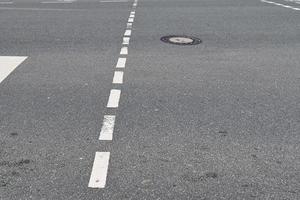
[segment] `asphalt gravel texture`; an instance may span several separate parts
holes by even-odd
[[[9,75],[0,85],[0,200],[34,199],[73,200],[169,200],[300,200],[300,194],[300,11],[264,3],[258,0],[139,0],[127,60],[119,108],[112,112],[117,115],[113,141],[107,142],[98,139],[110,89],[114,87],[111,82],[118,57],[132,2],[101,3],[95,0],[81,0],[68,4],[41,4],[39,0],[15,0],[13,5],[0,5],[0,56],[28,56],[27,60]],[[88,187],[95,151],[106,151],[111,153],[105,189],[93,189]],[[169,35],[187,35],[201,39],[201,45],[181,46],[164,43],[159,38]],[[300,5],[280,0],[275,2],[296,6]]]

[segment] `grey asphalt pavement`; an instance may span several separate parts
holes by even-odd
[[[0,200],[38,199],[65,200],[69,199],[96,200],[257,200],[300,200],[300,194],[300,11],[289,8],[300,8],[298,1],[271,0],[287,7],[255,0],[139,0],[132,29],[123,84],[119,85],[111,84],[122,44],[122,40],[133,1],[102,2],[94,0],[78,0],[71,3],[40,3],[44,0],[14,0],[12,4],[0,4],[0,56],[29,56],[0,85]],[[110,152],[110,157],[105,188],[88,188],[95,152]],[[194,46],[183,46],[164,43],[159,38],[168,35],[188,35],[202,39],[202,43]],[[114,114],[116,118],[112,141],[98,141],[104,114]],[[106,107],[111,89],[118,89],[122,91],[118,109],[110,109]]]

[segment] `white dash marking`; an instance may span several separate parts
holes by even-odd
[[[131,32],[133,31],[130,30],[126,30],[124,34],[124,36],[131,36]]]
[[[128,17],[133,18],[136,16],[134,14],[129,14],[131,15]]]
[[[130,29],[132,28],[132,23],[127,23],[127,28],[131,28]]]
[[[116,71],[114,72],[113,83],[116,84],[122,84],[123,82],[123,74],[125,74],[121,71]]]
[[[80,9],[70,9],[56,8],[58,9],[54,8],[26,8],[22,7],[24,8],[18,7],[0,7],[0,10],[17,10],[32,11],[69,11],[71,12],[76,11],[80,11]]]
[[[135,11],[131,11],[130,14],[135,15]]]
[[[116,68],[125,68],[126,62],[126,58],[119,58],[117,63]]]
[[[110,92],[109,101],[108,99],[107,107],[110,108],[117,108],[119,106],[119,102],[121,93],[121,90],[113,89]]]
[[[133,23],[134,22],[134,18],[129,18],[128,21],[129,22]]]
[[[99,140],[112,140],[113,136],[114,127],[115,123],[115,116],[113,115],[104,115],[103,125],[102,126],[99,138]]]
[[[102,0],[104,1],[100,1],[100,3],[117,3],[128,2],[128,0]]]
[[[5,56],[0,56],[0,83],[17,67],[25,60],[27,59],[27,57],[23,57]]]
[[[123,37],[123,43],[121,44],[125,45],[129,45],[130,37]]]
[[[127,55],[128,53],[128,47],[122,47],[120,53],[122,55]]]
[[[288,8],[295,10],[300,10],[300,8],[293,7],[288,5],[283,4],[270,1],[266,0],[261,0],[261,2],[272,4],[283,7]]]
[[[72,1],[47,1],[43,2],[40,3],[44,4],[69,4],[74,2]]]
[[[93,188],[105,188],[107,175],[108,168],[110,155],[110,152],[96,152],[93,165],[91,174],[89,182],[88,187]]]
[[[0,2],[0,4],[13,4],[13,2]]]

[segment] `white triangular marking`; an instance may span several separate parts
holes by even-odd
[[[23,57],[7,56],[0,56],[0,83],[17,67],[25,60],[27,59],[27,57]]]

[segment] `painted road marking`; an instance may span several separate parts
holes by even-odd
[[[265,0],[261,0],[261,2],[263,2],[276,5],[283,7],[288,8],[295,10],[300,10],[300,8],[298,8],[287,5],[274,2]]]
[[[110,154],[109,152],[96,152],[94,161],[91,174],[90,179],[88,186],[92,188],[104,188],[106,184],[107,175],[109,162]],[[100,133],[99,140],[113,140],[113,135],[114,129],[116,116],[114,115],[104,115],[102,127]],[[109,97],[107,104],[107,108],[118,108],[121,94],[121,90],[115,89],[111,89]],[[123,80],[124,72],[122,71],[114,71],[113,84],[122,84]],[[131,33],[131,30],[127,29],[124,34],[123,40],[123,44],[129,44],[130,37]],[[116,68],[125,68],[126,62],[126,58],[119,58],[117,63]],[[127,27],[132,27],[132,23],[134,18],[134,13],[136,12],[131,12],[130,17],[128,20]],[[122,47],[120,53],[122,55],[128,55],[128,47]],[[137,3],[137,0],[135,0],[134,7]]]
[[[130,37],[123,37],[123,43],[121,44],[125,45],[129,45]]]
[[[0,83],[16,68],[24,61],[28,58],[27,57],[23,57],[5,56],[0,56]]]
[[[132,23],[127,23],[127,28],[131,28],[130,29],[132,28]]]
[[[99,2],[103,3],[117,3],[128,2],[128,0],[104,0]]]
[[[126,58],[119,58],[117,63],[116,68],[125,68],[126,62]]]
[[[76,1],[77,0],[59,0],[55,1],[48,1],[40,2],[43,4],[59,4],[72,3]]]
[[[107,107],[110,108],[117,108],[119,106],[119,102],[121,93],[121,90],[113,89],[110,92],[109,101],[108,99]]]
[[[133,23],[134,22],[134,18],[129,18],[128,21],[129,22]]]
[[[125,74],[121,71],[116,71],[114,72],[113,83],[116,84],[122,84],[123,82],[123,74]]]
[[[0,4],[13,4],[13,2],[12,2],[6,1],[8,2],[0,2]]]
[[[124,34],[124,36],[131,36],[131,30],[126,30]]]
[[[43,4],[68,4],[73,2],[53,2],[49,1],[51,2],[40,2]]]
[[[128,47],[122,47],[120,53],[122,55],[127,55],[128,53]]]
[[[290,2],[297,4],[300,4],[300,1],[298,0],[299,1],[295,0],[285,0],[283,1]]]
[[[134,14],[129,14],[131,15],[128,17],[133,18],[136,16]]]
[[[103,125],[102,126],[99,138],[99,140],[112,140],[113,136],[114,127],[115,123],[115,118],[117,118],[113,115],[104,115]]]
[[[131,11],[130,14],[135,15],[135,11]]]
[[[110,154],[110,152],[96,152],[92,169],[92,171],[89,182],[88,187],[93,188],[104,188],[106,184],[107,173],[108,169]]]
[[[56,8],[58,9],[54,8],[28,8],[12,7],[0,7],[0,10],[17,10],[32,11],[84,11],[84,9],[62,9]]]

